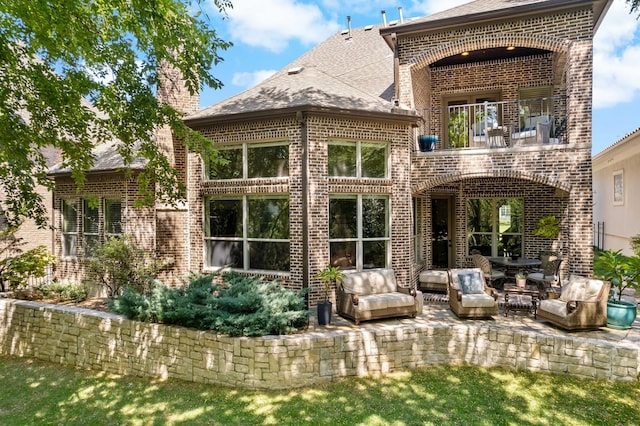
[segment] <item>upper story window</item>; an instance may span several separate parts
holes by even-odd
[[[205,237],[206,267],[219,267],[228,266],[239,269],[252,270],[289,271],[290,261],[289,222],[289,200],[287,196],[272,195],[268,196],[242,196],[230,198],[210,198],[206,200]]]
[[[475,250],[486,256],[522,255],[524,228],[523,222],[524,214],[524,201],[519,198],[479,198],[467,200],[467,223],[468,255]]]
[[[328,144],[328,175],[332,177],[378,178],[388,178],[389,147],[386,143],[339,141],[335,141]]]
[[[210,162],[207,174],[209,179],[235,179],[266,178],[285,177],[289,175],[289,147],[288,143],[282,142],[273,142],[275,143],[245,144],[232,147],[224,147],[218,149],[218,154],[219,160]]]
[[[84,199],[79,202],[75,200],[61,200],[62,220],[62,257],[76,257],[80,252],[89,258],[95,249],[108,238],[121,236],[122,232],[121,217],[121,200],[105,199],[96,202]],[[77,214],[79,206],[82,206],[81,215]]]

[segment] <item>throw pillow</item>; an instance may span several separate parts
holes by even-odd
[[[473,273],[458,274],[458,278],[461,286],[461,290],[463,294],[482,294],[484,291],[484,283],[483,283],[479,272],[471,272]]]

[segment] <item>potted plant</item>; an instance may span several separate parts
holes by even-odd
[[[522,272],[518,272],[515,274],[515,278],[517,286],[517,287],[521,288],[525,288],[526,286],[526,274]]]
[[[332,283],[340,281],[341,282],[344,277],[344,273],[336,266],[327,265],[324,269],[319,272],[317,276],[323,282],[324,290],[324,302],[320,302],[317,304],[318,324],[321,325],[326,325],[331,322],[332,304],[329,298],[329,293]]]
[[[637,290],[640,289],[640,256],[636,255],[632,256],[626,256],[622,254],[620,250],[615,251],[611,250],[597,251],[594,262],[594,275],[599,278],[604,279],[611,282],[612,288],[612,294],[608,302],[607,307],[608,327],[622,329],[629,329],[637,315],[637,304],[621,300],[623,291],[628,288]]]

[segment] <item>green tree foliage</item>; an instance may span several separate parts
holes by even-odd
[[[45,206],[36,191],[38,184],[50,188],[52,184],[46,177],[47,163],[42,151],[46,146],[58,150],[79,187],[84,183],[84,172],[92,166],[91,148],[96,144],[117,139],[119,151],[128,164],[137,156],[148,159],[147,169],[139,178],[145,203],[150,204],[156,199],[166,202],[175,202],[183,196],[184,191],[176,172],[154,142],[153,131],[160,126],[169,125],[177,137],[183,138],[192,150],[215,158],[211,145],[204,137],[186,127],[177,111],[157,101],[155,95],[159,82],[159,67],[166,64],[182,73],[187,89],[193,94],[202,86],[219,87],[222,83],[210,73],[211,67],[223,59],[217,54],[231,45],[219,38],[200,7],[204,0],[156,0],[152,2],[136,0],[36,0],[22,1],[0,0],[0,188],[6,195],[4,209],[10,223],[17,224],[23,217],[33,217],[40,226],[46,223]],[[212,4],[222,13],[232,6],[229,0],[212,0]]]
[[[55,259],[49,252],[45,246],[39,246],[33,249],[23,252],[22,247],[25,243],[22,239],[15,236],[16,228],[7,228],[0,231],[0,290],[6,291],[5,283],[8,283],[10,288],[15,288],[26,283],[26,280],[30,277],[40,278],[46,275],[45,267],[55,262]]]
[[[124,288],[131,288],[137,292],[145,294],[150,292],[161,266],[157,259],[149,255],[143,250],[135,245],[130,236],[126,235],[120,238],[110,238],[103,244],[92,251],[92,257],[89,262],[88,272],[88,279],[89,283],[101,285],[107,290],[108,297],[115,297],[121,294]]]
[[[640,12],[640,0],[627,0],[627,3],[630,7],[630,13],[636,13]]]
[[[307,325],[309,312],[306,308],[304,293],[285,289],[276,281],[264,282],[260,278],[246,277],[234,271],[220,274],[195,276],[185,288],[169,288],[157,282],[150,295],[143,295],[129,288],[125,289],[122,295],[110,302],[113,310],[129,318],[147,322],[155,322],[178,325],[206,330],[213,330],[234,336],[255,336],[292,333]]]

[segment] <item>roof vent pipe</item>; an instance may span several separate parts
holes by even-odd
[[[382,10],[381,12],[383,20],[384,27],[386,28],[387,26],[386,14],[385,10]]]
[[[348,37],[350,40],[351,36],[351,16],[347,16],[348,26]]]
[[[403,19],[403,9],[401,5],[399,8],[398,6],[399,18],[399,22],[402,24],[404,20]]]

